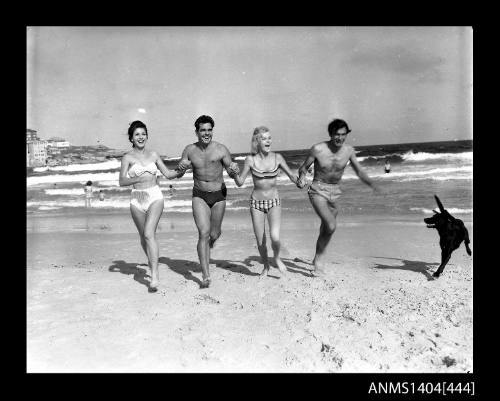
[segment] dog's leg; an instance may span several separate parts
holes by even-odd
[[[464,235],[465,233],[464,243],[466,250],[469,256],[471,256],[471,251],[469,245],[470,241],[469,237],[468,232],[464,225]]]
[[[448,262],[450,260],[452,251],[449,249],[443,249],[442,252],[441,256],[442,256],[441,264],[437,270],[433,275],[435,278],[439,277],[442,272],[444,268]]]

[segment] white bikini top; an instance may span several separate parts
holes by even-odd
[[[129,168],[128,173],[129,177],[135,177],[147,173],[154,175],[158,172],[158,168],[154,162],[151,162],[144,166],[139,163],[135,163]]]

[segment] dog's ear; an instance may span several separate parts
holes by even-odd
[[[438,195],[434,195],[436,201],[438,205],[439,209],[442,213],[445,212],[445,209],[440,200],[437,196]]]

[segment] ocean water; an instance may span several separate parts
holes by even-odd
[[[422,218],[431,213],[436,206],[433,194],[438,195],[446,208],[453,214],[465,221],[472,221],[473,160],[472,141],[450,141],[442,142],[364,146],[356,147],[356,153],[362,167],[386,191],[384,196],[373,195],[371,189],[359,180],[351,167],[347,166],[340,185],[343,193],[339,201],[340,212],[345,216],[359,216],[368,215],[385,216],[396,219],[400,216]],[[43,216],[97,214],[128,214],[130,187],[119,187],[118,182],[120,159],[111,159],[103,163],[36,168],[27,177],[27,216]],[[165,197],[164,213],[191,213],[192,174],[188,173],[179,180],[160,179],[160,186]],[[288,213],[301,213],[312,210],[305,190],[298,189],[282,172],[278,178],[278,188],[282,201],[282,209]],[[247,210],[249,197],[252,190],[252,178],[248,177],[243,187],[238,188],[224,172],[225,183],[228,189],[227,211]],[[296,171],[307,157],[308,149],[281,151],[291,169]],[[94,196],[91,209],[85,209],[84,185],[89,179],[93,182]],[[233,154],[233,158],[242,168],[245,154]],[[392,169],[387,175],[383,170],[386,158],[390,161]],[[166,161],[167,167],[174,168],[178,160],[172,159]],[[104,201],[98,200],[98,194],[101,189],[105,195]],[[174,191],[169,191],[169,185],[173,185]],[[307,178],[312,179],[310,173]]]

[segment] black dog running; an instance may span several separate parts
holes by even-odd
[[[468,231],[463,222],[463,221],[452,216],[443,206],[438,197],[434,195],[439,208],[440,212],[434,211],[434,216],[424,219],[424,221],[427,225],[428,228],[436,228],[440,237],[441,257],[441,263],[439,267],[433,275],[435,277],[439,277],[450,258],[453,251],[457,249],[463,241],[468,254],[470,257],[472,253],[469,247],[470,240],[469,239]]]

